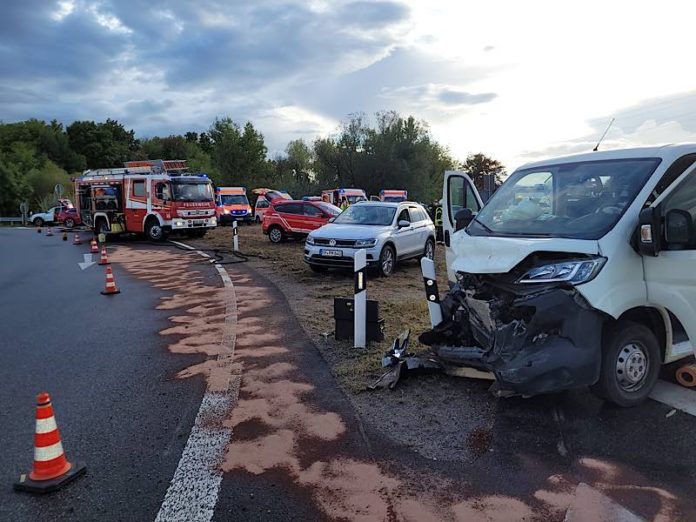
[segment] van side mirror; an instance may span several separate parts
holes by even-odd
[[[474,215],[470,208],[464,208],[455,213],[455,231],[461,230],[468,226],[473,219]]]
[[[660,226],[661,214],[661,204],[656,207],[649,207],[641,210],[639,216],[639,223],[637,233],[637,247],[639,254],[647,256],[656,257],[661,249],[661,230]]]
[[[681,209],[673,209],[668,211],[665,217],[665,240],[670,246],[681,247],[687,247],[691,241],[693,225],[693,220],[689,212]]]

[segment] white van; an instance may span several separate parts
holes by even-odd
[[[464,365],[494,372],[498,395],[531,395],[590,385],[600,395],[621,406],[633,406],[646,398],[654,386],[662,363],[670,363],[692,354],[696,330],[696,144],[587,153],[532,163],[515,170],[484,207],[470,179],[462,172],[446,172],[443,194],[443,223],[450,291],[442,301],[444,322],[421,336],[422,342],[436,346],[466,347]]]

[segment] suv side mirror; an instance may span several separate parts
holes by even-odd
[[[463,230],[473,219],[474,215],[470,208],[464,208],[455,213],[455,231]]]
[[[403,220],[399,220],[397,224],[398,228],[400,229],[409,227],[411,223],[409,221]]]
[[[661,208],[661,204],[656,207],[649,207],[641,210],[639,216],[639,223],[637,233],[637,247],[639,254],[647,256],[656,257],[661,249],[661,230],[660,226]]]
[[[681,209],[673,209],[668,211],[665,217],[665,240],[670,246],[681,247],[686,247],[691,241],[693,225],[693,220],[689,212]]]

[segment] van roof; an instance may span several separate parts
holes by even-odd
[[[550,158],[525,164],[519,167],[519,169],[535,168],[541,166],[572,162],[640,158],[660,158],[671,162],[686,154],[692,153],[696,153],[696,143],[682,143],[680,144],[672,144],[648,147],[642,147],[608,150],[602,150],[595,152],[587,152],[557,157]]]

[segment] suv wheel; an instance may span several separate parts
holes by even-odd
[[[282,229],[277,226],[272,226],[269,231],[269,238],[272,243],[282,243],[285,239],[285,235]]]
[[[389,245],[385,245],[380,253],[378,270],[380,275],[384,277],[389,277],[393,272],[395,267],[396,259],[394,249]]]
[[[643,325],[629,321],[623,321],[614,326],[606,337],[603,348],[600,378],[593,388],[594,392],[617,405],[623,407],[630,407],[638,405],[648,397],[658,379],[661,361],[659,345],[656,337],[650,329]]]
[[[44,220],[41,218],[37,218],[33,220],[33,222],[34,226],[38,227],[42,227],[44,224]]]
[[[428,259],[433,260],[434,259],[435,249],[435,243],[433,239],[429,238],[426,242],[424,249],[423,256],[424,257]]]
[[[75,225],[75,222],[73,218],[66,218],[64,222],[64,225],[68,228],[72,229]]]

